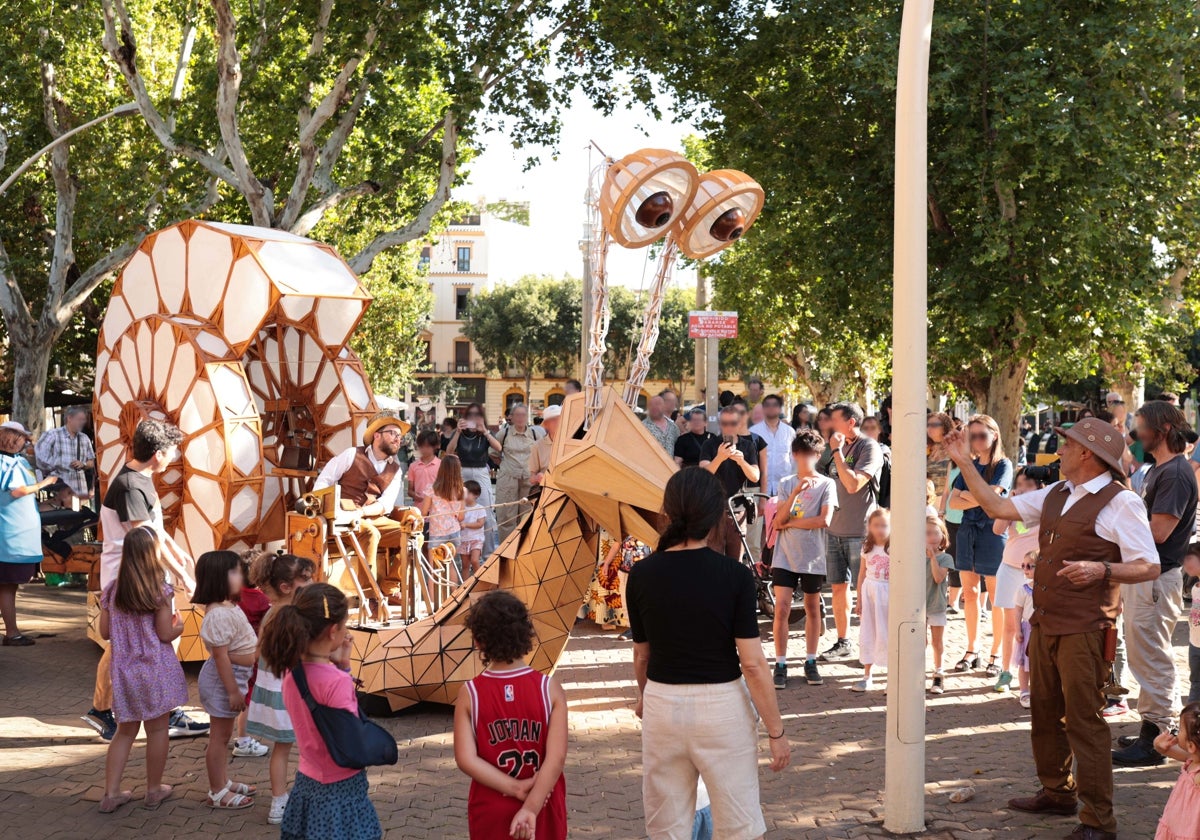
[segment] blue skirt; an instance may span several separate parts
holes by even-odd
[[[323,784],[298,772],[288,800],[281,826],[281,840],[381,840],[382,829],[375,810],[369,798],[367,776],[365,771],[344,780],[330,784]]]

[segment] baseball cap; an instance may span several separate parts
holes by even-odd
[[[19,422],[11,420],[0,424],[0,429],[7,429],[16,431],[28,438],[32,438],[34,436]]]

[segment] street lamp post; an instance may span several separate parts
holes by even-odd
[[[888,675],[885,764],[885,828],[898,834],[924,830],[925,711],[925,495],[926,469],[924,447],[927,389],[927,132],[928,68],[934,0],[905,0],[898,62],[895,153],[894,262],[893,438],[901,443],[893,449],[893,532],[891,546]]]

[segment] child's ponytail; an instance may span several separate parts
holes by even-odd
[[[292,604],[285,604],[276,609],[263,628],[260,643],[260,653],[269,671],[280,676],[298,666],[313,640],[332,625],[341,624],[346,618],[348,610],[346,597],[340,590],[328,584],[313,584],[300,590],[296,595]]]

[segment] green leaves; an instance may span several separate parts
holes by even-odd
[[[1167,280],[1200,251],[1197,89],[1200,75],[1195,5],[1178,0],[1107,4],[1026,2],[938,4],[932,37],[929,130],[931,374],[935,380],[987,402],[1007,388],[1030,360],[1035,370],[1058,371],[1068,358],[1078,378],[1103,366],[1108,352],[1153,371],[1179,370],[1182,356],[1173,350],[1180,325],[1191,324],[1187,311],[1162,312],[1162,299],[1179,297]],[[890,344],[894,94],[900,1],[858,7],[831,0],[800,3],[747,1],[708,15],[687,15],[679,2],[646,3],[647,10],[669,22],[667,34],[637,26],[621,4],[601,18],[618,52],[667,80],[681,109],[697,113],[706,165],[740,168],[759,180],[767,193],[766,209],[753,229],[712,268],[719,306],[747,312],[737,350],[766,373],[793,372],[819,398],[886,382]],[[1005,388],[991,387],[1002,371]]]

